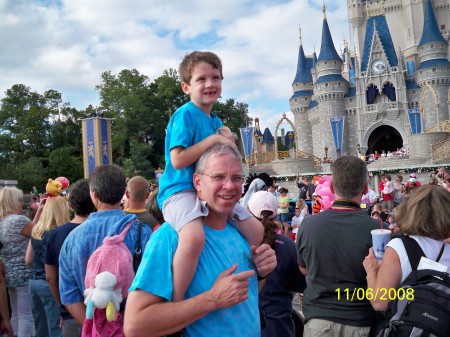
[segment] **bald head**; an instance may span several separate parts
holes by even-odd
[[[140,176],[135,176],[128,180],[126,191],[127,193],[127,198],[132,202],[137,202],[141,203],[142,202],[146,203],[145,202],[148,196],[150,190],[150,186],[148,182],[144,177]]]

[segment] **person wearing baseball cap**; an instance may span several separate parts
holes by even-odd
[[[420,187],[421,185],[422,184],[418,181],[416,173],[411,173],[409,177],[410,177],[410,178],[406,184],[405,186],[407,187],[411,187],[414,182],[415,184],[414,188],[415,187]],[[414,179],[414,181],[412,180],[410,179]]]
[[[264,227],[264,236],[263,243],[270,245],[275,252],[277,259],[277,266],[274,271],[267,276],[265,283],[259,293],[259,303],[261,318],[264,323],[261,332],[261,337],[278,336],[283,336],[292,337],[296,336],[295,331],[294,322],[292,318],[292,292],[303,292],[306,287],[306,282],[305,278],[301,273],[298,265],[296,247],[294,241],[284,235],[276,234],[278,227],[274,220],[277,214],[278,204],[278,200],[272,193],[265,191],[260,191],[253,194],[248,203],[248,208],[253,215],[260,220]]]

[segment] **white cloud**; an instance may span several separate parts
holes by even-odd
[[[108,70],[117,73],[124,69],[135,69],[153,79],[161,75],[166,68],[177,68],[181,57],[188,51],[195,49],[213,50],[223,59],[224,67],[223,99],[232,98],[249,103],[249,115],[259,117],[262,125],[273,128],[283,113],[289,110],[288,100],[292,94],[291,86],[296,70],[299,38],[298,25],[302,27],[303,45],[307,54],[312,54],[314,47],[319,54],[323,16],[321,12],[322,0],[265,1],[241,0],[213,1],[207,0],[186,1],[182,0],[136,0],[131,2],[123,0],[52,0],[35,2],[24,0],[0,0],[0,44],[2,48],[0,55],[0,99],[6,90],[16,83],[22,83],[41,93],[49,89],[59,90],[76,108],[85,108],[89,103],[98,104],[94,88],[100,81],[101,73]],[[348,35],[346,4],[338,2],[329,5],[327,17],[336,47],[338,51],[343,37]]]

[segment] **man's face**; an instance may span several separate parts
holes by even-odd
[[[200,109],[208,114],[210,113],[213,105],[221,95],[221,85],[222,79],[220,70],[215,68],[209,64],[204,62],[201,62],[194,66],[191,78],[190,83],[182,83],[182,89],[184,93],[190,96],[192,102]]]
[[[209,212],[227,218],[229,214],[241,197],[242,189],[242,168],[241,163],[230,155],[227,154],[216,157],[210,158],[207,163],[204,174],[194,173],[194,185],[197,190],[199,198],[207,202],[209,208]]]

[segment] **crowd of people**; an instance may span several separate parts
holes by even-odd
[[[382,150],[380,154],[377,150],[370,154],[365,156],[366,161],[368,164],[372,163],[381,158],[385,158],[398,157],[407,156],[409,155],[409,151],[407,148],[403,147],[401,148],[397,148],[397,150],[395,151],[388,151]]]
[[[311,181],[306,177],[297,177],[295,184],[300,192],[291,215],[287,188],[276,188],[276,180],[266,174],[251,177],[243,187],[242,158],[229,131],[212,111],[212,106],[220,96],[223,76],[220,59],[211,52],[194,52],[185,56],[179,68],[183,90],[191,100],[174,113],[167,128],[165,151],[166,167],[158,182],[158,190],[140,175],[127,179],[123,169],[115,165],[97,166],[87,180],[77,182],[71,186],[67,197],[40,198],[36,187],[32,189],[34,214],[32,220],[23,214],[23,192],[9,186],[0,190],[0,331],[10,337],[97,336],[162,336],[171,335],[198,336],[302,336],[309,337],[334,336],[368,336],[377,321],[377,311],[386,310],[389,302],[366,297],[354,301],[343,294],[360,289],[396,289],[409,274],[408,259],[402,240],[393,238],[386,247],[384,258],[380,261],[373,254],[371,231],[382,228],[408,235],[422,247],[426,257],[434,260],[439,253],[439,263],[446,267],[450,266],[450,221],[448,172],[443,168],[430,177],[430,185],[421,187],[413,173],[405,185],[400,174],[393,182],[388,174],[384,176],[378,187],[382,200],[378,199],[370,186],[366,162],[355,156],[343,156],[333,161],[330,188],[335,200],[329,209],[320,209],[316,187],[318,180]],[[93,265],[101,263],[98,250],[112,242],[119,244],[129,255],[126,277],[116,277],[112,283],[100,284],[109,275],[94,269]],[[293,293],[302,293],[304,322],[300,327],[294,324],[292,305]],[[105,286],[99,293],[112,298],[96,308],[90,298],[93,284]],[[105,262],[114,263],[114,256],[103,255]]]

